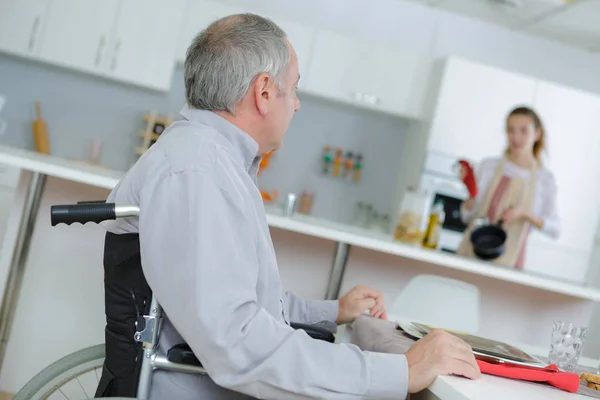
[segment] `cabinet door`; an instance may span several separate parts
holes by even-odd
[[[171,0],[167,2],[160,0],[122,0],[114,33],[111,42],[105,67],[111,77],[157,89],[166,90],[170,87],[172,74],[175,63],[175,55],[179,31],[185,10],[185,0]]]
[[[505,126],[506,118],[511,109],[519,105],[532,105],[535,96],[536,82],[531,78],[506,71],[458,59],[449,59],[445,65],[439,89],[435,94],[437,98],[431,121],[428,149],[467,158],[477,162],[486,157],[500,155],[506,147],[506,133]]]
[[[311,53],[315,31],[314,29],[288,20],[277,16],[265,15],[275,22],[279,27],[285,31],[287,36],[295,51],[298,59],[300,79],[299,85],[299,89],[303,89],[307,86],[309,78],[309,67],[311,60]]]
[[[556,244],[579,250],[588,254],[592,249],[596,232],[600,207],[598,200],[600,193],[600,160],[597,155],[600,150],[600,97],[573,89],[546,82],[540,82],[536,99],[534,104],[542,119],[547,131],[547,144],[546,165],[554,174],[558,188],[557,199],[562,228],[560,238],[556,241],[539,236],[536,240],[545,241],[550,245]]]
[[[319,31],[316,36],[312,54],[312,63],[310,64],[308,74],[310,78],[305,88],[309,92],[331,98],[348,102],[353,101],[356,96],[353,92],[353,87],[360,87],[360,82],[358,82],[352,87],[348,87],[346,83],[349,79],[346,75],[352,75],[353,71],[352,69],[359,70],[358,63],[364,62],[364,58],[361,59],[357,47],[353,41],[341,35],[325,31]]]
[[[421,113],[421,102],[428,77],[429,65],[429,58],[375,43],[361,41],[328,31],[319,31],[316,36],[309,71],[308,91],[323,96],[406,117],[418,117]]]
[[[238,6],[226,5],[204,0],[189,0],[183,23],[183,27],[179,36],[176,57],[177,61],[181,63],[185,61],[186,52],[192,41],[195,36],[213,22],[218,19],[230,15],[237,14],[248,10]]]
[[[35,55],[39,49],[39,44],[45,21],[48,5],[48,0],[0,0],[0,50],[23,55]]]
[[[377,104],[385,111],[411,118],[421,118],[423,114],[423,104],[431,76],[433,61],[429,56],[399,51],[395,51],[383,46],[372,48],[369,54],[370,61],[376,60],[375,65],[371,62],[364,71],[359,72],[365,76],[371,75],[372,82],[374,86],[372,90],[378,95]]]
[[[119,0],[52,0],[49,10],[40,51],[40,58],[50,62],[87,71],[99,72],[105,57],[110,35],[114,25],[119,5]]]

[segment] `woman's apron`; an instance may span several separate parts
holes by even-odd
[[[456,254],[471,257],[475,257],[470,239],[471,233],[475,228],[475,224],[478,218],[487,217],[492,224],[499,221],[503,213],[511,207],[531,212],[535,195],[535,189],[537,165],[532,166],[529,180],[508,177],[503,174],[506,159],[502,158],[496,170],[493,178],[487,190],[483,201],[480,205],[475,216],[466,229],[461,243]],[[527,240],[531,227],[529,222],[521,219],[512,222],[508,225],[503,225],[503,229],[508,233],[503,256],[491,261],[498,264],[523,270]]]

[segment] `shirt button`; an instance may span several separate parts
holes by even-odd
[[[329,314],[325,311],[322,311],[321,314],[322,316],[326,316]]]

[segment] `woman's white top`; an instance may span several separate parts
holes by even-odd
[[[557,238],[560,233],[560,221],[557,210],[557,188],[554,176],[548,169],[542,167],[537,170],[532,216],[541,219],[544,223],[541,232],[553,238]],[[482,161],[475,169],[476,178],[478,186],[478,192],[475,206],[470,210],[461,207],[461,216],[464,223],[468,223],[476,214],[478,209],[495,174],[496,169],[501,159],[499,158],[490,158]],[[528,181],[531,173],[530,168],[522,168],[507,160],[504,167],[503,174],[508,177],[515,178],[520,178]]]

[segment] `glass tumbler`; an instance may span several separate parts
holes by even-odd
[[[561,370],[572,371],[577,366],[589,329],[585,327],[580,327],[568,322],[560,321],[554,321],[551,339],[551,346],[548,359],[550,364],[556,364]]]

